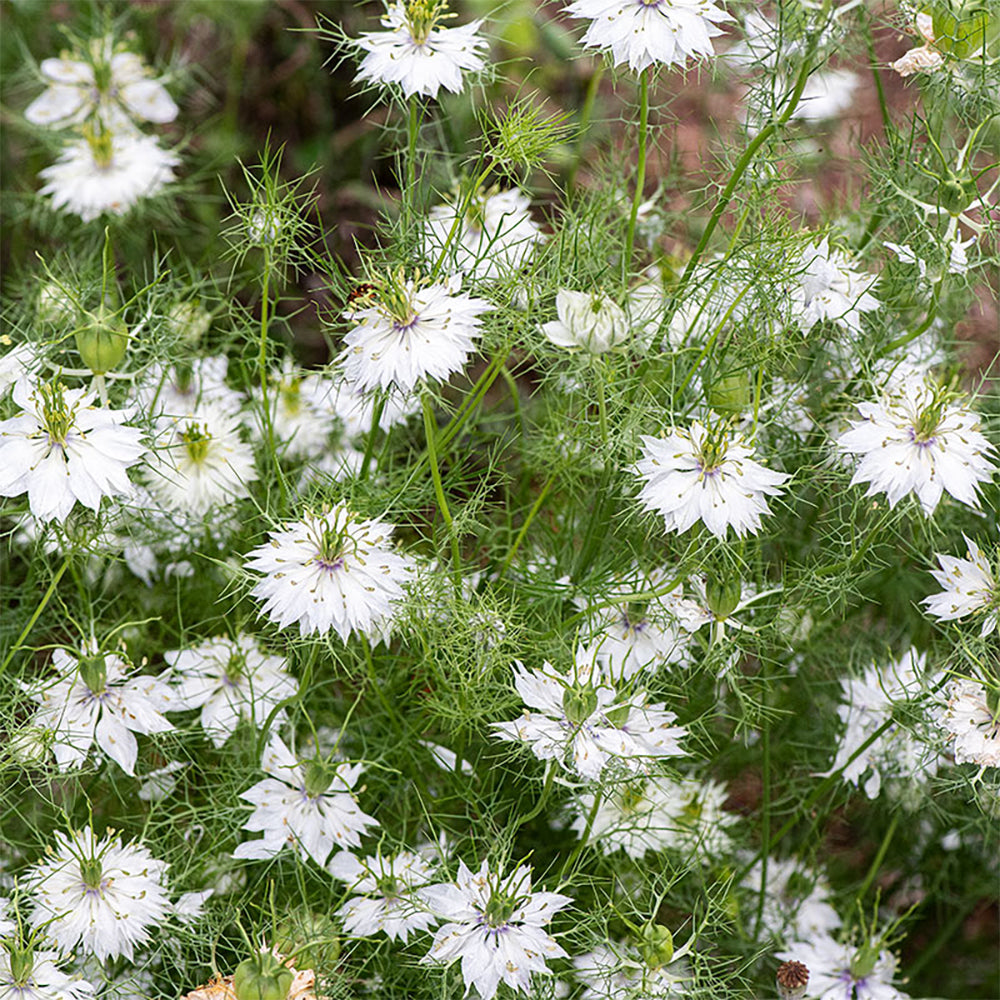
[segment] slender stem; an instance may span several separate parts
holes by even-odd
[[[622,259],[622,283],[626,284],[630,273],[638,211],[644,197],[647,149],[647,134],[649,103],[649,75],[652,69],[648,67],[640,74],[640,119],[639,124],[637,177],[627,232],[625,249]]]
[[[425,434],[430,465],[437,503],[450,537],[453,567],[453,575],[457,591],[461,588],[461,556],[453,521],[445,496],[438,463],[435,439],[437,429],[429,394],[425,392],[422,399]]]
[[[899,822],[900,814],[898,809],[893,815],[892,819],[869,869],[864,882],[855,897],[859,900],[863,899],[875,878],[889,848]]]
[[[581,110],[576,155],[573,166],[567,181],[567,191],[571,195],[575,188],[576,176],[582,161],[585,139],[589,126],[598,89],[604,70],[604,63],[599,61],[588,82],[587,88]]]
[[[378,394],[374,407],[371,425],[366,444],[361,467],[358,478],[360,482],[364,482],[368,477],[369,467],[373,452],[376,435],[386,403],[388,392]]]
[[[599,371],[597,379],[597,390],[599,422],[602,444],[607,446],[609,439],[609,434],[607,412],[607,406],[605,393],[604,378],[605,371]]]
[[[36,623],[55,591],[58,584],[69,565],[68,558],[57,571],[28,622],[0,666],[0,676],[4,673],[15,655],[20,649]]]
[[[262,399],[264,427],[270,453],[277,465],[277,460],[268,391],[267,343],[269,324],[270,250],[265,243],[264,250],[264,271],[262,279],[262,295],[258,362]]]
[[[412,94],[408,100],[408,140],[406,170],[406,184],[403,196],[405,227],[408,232],[415,216],[416,172],[417,143],[419,134],[420,120],[420,107],[418,98]]]
[[[371,648],[367,636],[361,635],[362,645],[364,652],[369,681],[380,703],[401,736],[406,736],[407,729],[397,711],[385,694],[380,684],[374,665]]]
[[[535,818],[543,809],[546,804],[552,788],[556,766],[555,762],[550,761],[548,772],[543,788],[533,809],[524,816],[519,817],[514,827],[515,831]]]
[[[770,727],[765,723],[762,727],[762,750],[763,754],[762,769],[762,797],[761,838],[764,843],[768,843],[770,839],[771,821],[771,790]],[[754,927],[754,938],[759,936],[766,896],[767,878],[769,856],[766,852],[761,858],[761,875]]]
[[[764,126],[739,157],[692,255],[683,272],[673,296],[674,304],[678,303],[700,260],[740,181],[759,150],[776,132],[788,122],[797,107],[811,71],[812,58],[820,39],[818,34],[810,38],[800,71],[792,92],[787,100],[785,109],[779,117]]]
[[[585,826],[578,843],[560,870],[558,881],[561,883],[567,872],[573,865],[588,843],[601,803],[601,793],[598,789],[594,795],[594,801],[587,818]]]
[[[455,217],[431,273],[430,278],[432,282],[440,272],[450,247],[461,225],[465,218],[470,204],[476,193],[493,170],[494,164],[492,159],[476,178],[466,194],[456,207]]]
[[[521,544],[531,524],[541,507],[556,478],[556,473],[553,473],[543,487],[535,501],[519,531],[512,546],[501,567],[500,574],[503,575],[509,567]]]

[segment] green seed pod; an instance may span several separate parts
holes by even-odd
[[[293,977],[292,971],[270,953],[263,952],[258,956],[244,960],[237,968],[233,978],[233,989],[238,1000],[287,1000]]]
[[[97,654],[92,656],[81,659],[79,663],[79,673],[89,690],[95,694],[102,692],[107,688],[107,672],[104,654]]]
[[[744,371],[726,373],[714,379],[708,388],[707,394],[708,402],[712,409],[724,416],[737,415],[746,411],[751,402],[751,394],[748,374]]]
[[[314,968],[318,973],[328,972],[336,966],[340,953],[340,944],[336,924],[327,916],[302,907],[292,911],[279,926],[274,937],[275,948],[282,953],[296,955],[295,963],[298,968]]]
[[[77,349],[84,364],[88,368],[96,375],[102,375],[109,371],[114,370],[124,357],[128,346],[128,330],[123,320],[116,314],[108,312],[103,305],[96,314],[89,314],[87,323],[76,334]]]
[[[563,694],[563,708],[569,721],[574,725],[580,725],[593,714],[597,706],[597,696],[593,689],[588,687],[583,689],[575,688],[568,688]]]
[[[934,44],[936,48],[959,59],[969,59],[989,54],[990,44],[1000,35],[1000,19],[991,16],[985,7],[970,7],[953,11],[946,9],[938,9],[933,16]]]
[[[650,969],[655,970],[670,963],[674,954],[674,948],[672,934],[667,927],[650,921],[643,929],[640,950],[644,961]]]
[[[726,619],[733,612],[739,603],[742,591],[741,583],[738,578],[723,580],[711,575],[706,583],[706,601],[718,620]]]

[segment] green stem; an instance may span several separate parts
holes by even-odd
[[[367,479],[377,431],[380,423],[388,395],[388,391],[379,394],[374,407],[371,425],[358,478],[360,483]]]
[[[522,817],[519,817],[514,827],[515,831],[535,818],[543,809],[546,804],[552,788],[556,766],[555,762],[549,761],[549,771],[543,787],[535,806],[529,813]]]
[[[44,610],[55,591],[58,584],[69,565],[68,558],[57,571],[32,615],[0,666],[0,676],[4,673],[17,652],[22,648],[24,642]]]
[[[762,733],[762,797],[761,838],[764,843],[769,842],[771,825],[771,804],[770,731],[769,727],[765,722]],[[754,937],[758,939],[761,925],[766,894],[769,855],[766,853],[761,856],[761,876],[754,927]]]
[[[600,81],[603,75],[604,67],[603,63],[599,63],[589,80],[581,110],[576,155],[573,166],[567,181],[567,191],[570,196],[575,189],[576,176],[582,161],[585,140],[593,110]]]
[[[648,68],[640,74],[640,114],[638,144],[638,158],[636,183],[626,237],[626,245],[622,260],[622,284],[627,284],[631,266],[635,233],[639,207],[644,197],[647,151],[647,134],[649,103],[649,75],[652,68]]]
[[[371,648],[367,636],[361,636],[369,681],[380,703],[402,738],[407,734],[407,729],[394,706],[387,697],[381,687],[374,665]]]
[[[900,814],[898,810],[893,815],[892,819],[864,881],[855,898],[862,901],[875,878],[889,848],[899,822]]]
[[[556,473],[553,473],[543,487],[535,501],[519,531],[511,548],[502,565],[500,572],[501,577],[507,571],[523,540],[534,518],[540,509],[548,493],[555,481]]]
[[[440,272],[449,249],[458,231],[466,216],[470,204],[473,198],[494,168],[494,164],[492,160],[480,173],[470,187],[467,193],[456,207],[456,212],[454,220],[430,275],[431,282],[435,279]]]
[[[588,843],[597,814],[601,804],[601,794],[599,790],[595,792],[593,805],[588,815],[580,840],[560,870],[558,882],[562,883],[566,874],[572,867]]]
[[[417,143],[419,134],[420,120],[420,109],[418,100],[416,96],[411,96],[408,100],[408,140],[406,170],[406,185],[403,195],[405,231],[409,231],[415,216],[416,170]]]
[[[729,180],[725,186],[693,253],[684,270],[673,296],[675,307],[692,276],[722,216],[726,210],[740,181],[759,150],[774,134],[788,122],[797,107],[811,71],[811,61],[819,40],[818,34],[810,38],[801,68],[792,92],[787,101],[785,109],[779,117],[765,126],[750,143],[738,159]]]
[[[429,394],[425,392],[422,399],[425,434],[432,476],[438,507],[446,526],[450,539],[452,555],[453,573],[456,591],[460,591],[461,583],[461,555],[452,517],[445,496],[438,463],[435,439],[437,429]]]

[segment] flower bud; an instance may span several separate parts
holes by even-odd
[[[257,956],[244,960],[237,968],[233,977],[233,990],[238,1000],[286,1000],[293,980],[293,972],[269,952],[262,952]]]
[[[114,369],[124,358],[128,344],[128,329],[120,316],[101,306],[96,314],[89,314],[87,323],[76,332],[76,346],[84,365],[96,375],[102,375]]]
[[[672,934],[667,927],[649,921],[642,930],[642,943],[640,948],[643,959],[650,969],[655,970],[669,964],[673,960],[674,948]]]

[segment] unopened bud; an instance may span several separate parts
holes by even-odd
[[[780,1000],[800,1000],[805,994],[809,979],[809,970],[804,964],[797,961],[787,961],[778,967],[776,975],[776,982]]]

